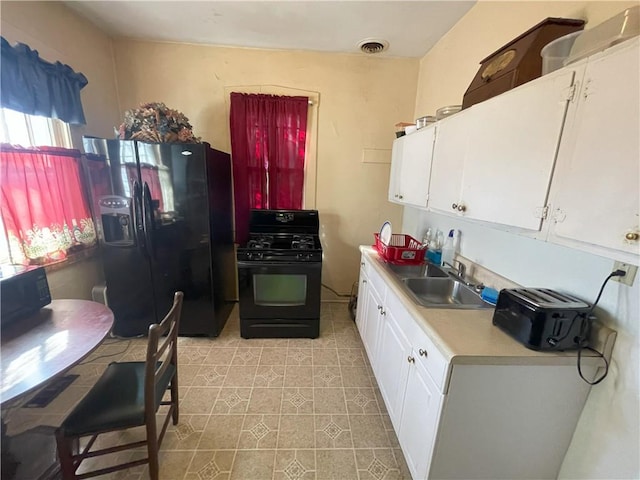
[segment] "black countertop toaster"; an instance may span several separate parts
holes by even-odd
[[[591,318],[587,318],[592,306],[576,298],[546,288],[518,288],[514,289],[503,289],[499,295],[493,317],[493,324],[529,348],[535,350],[563,350],[575,349],[588,345],[591,327]]]

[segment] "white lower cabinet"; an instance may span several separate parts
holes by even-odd
[[[409,365],[408,376],[404,393],[400,426],[397,432],[399,441],[407,464],[414,479],[422,479],[427,478],[431,461],[439,418],[441,413],[444,396],[437,387],[424,366],[417,357],[420,353],[412,351],[406,360]]]
[[[363,262],[360,274],[359,289],[359,298],[356,316],[356,324],[366,351],[373,369],[377,369],[377,364],[376,360],[378,348],[378,338],[381,330],[384,317],[386,313],[384,309],[383,302],[386,291],[386,287],[380,276]]]
[[[367,297],[368,281],[368,277],[366,273],[365,267],[366,263],[362,260],[361,265],[360,274],[358,288],[358,297],[363,300]],[[365,308],[358,304],[356,312],[356,319],[355,317],[356,326],[361,335],[363,331],[364,327],[364,322],[366,318],[365,312]]]
[[[380,330],[384,313],[381,296],[376,290],[373,284],[370,282],[367,288],[367,292],[365,302],[365,313],[366,319],[364,323],[364,327],[361,331],[361,337],[373,368],[376,369],[377,365],[376,359],[378,334]]]
[[[413,478],[427,478],[436,431],[444,395],[441,391],[446,362],[427,337],[420,329],[395,293],[383,285],[384,280],[362,258],[365,266],[361,271],[360,286],[365,279],[365,292],[359,292],[359,298],[363,298],[363,303],[358,305],[357,319],[362,316],[361,324],[358,328],[387,409]],[[383,297],[376,290],[383,290]],[[366,271],[370,274],[363,279]],[[432,375],[428,369],[433,369]]]
[[[470,358],[449,362],[436,346],[437,341],[427,335],[420,325],[426,319],[414,317],[400,296],[387,283],[387,278],[376,271],[367,255],[363,255],[360,285],[358,308],[356,321],[385,404],[413,479],[553,479],[557,476],[590,389],[578,376],[574,362],[564,365],[525,365],[521,356],[509,365],[509,358],[496,357],[497,364],[486,358],[477,364]],[[587,378],[595,374],[593,366],[583,365],[583,372]]]
[[[379,358],[377,364],[376,378],[394,428],[398,431],[400,424],[400,416],[402,412],[402,405],[409,366],[407,359],[411,351],[411,346],[404,333],[395,320],[393,312],[387,311],[382,328],[380,339]]]
[[[392,291],[388,291],[386,301],[386,314],[381,333],[378,353],[376,378],[408,466],[413,478],[427,478],[439,417],[444,396],[432,375],[439,379],[440,367],[447,364],[423,332],[418,328],[413,319]]]

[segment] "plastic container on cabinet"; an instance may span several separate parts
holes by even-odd
[[[640,35],[640,6],[635,6],[625,10],[611,18],[596,26],[582,32],[574,41],[568,57],[563,64],[567,65],[633,37]]]
[[[563,36],[552,41],[542,48],[541,52],[542,62],[542,75],[545,75],[563,67],[565,61],[569,56],[572,46],[578,37],[583,34],[583,31],[578,31]]]

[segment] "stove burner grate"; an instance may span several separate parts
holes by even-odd
[[[272,244],[273,244],[274,240],[273,236],[269,235],[260,235],[248,241],[247,248],[252,249],[266,249],[271,248]]]
[[[309,235],[294,235],[291,244],[291,248],[301,250],[313,249],[315,246],[315,242],[313,236]]]

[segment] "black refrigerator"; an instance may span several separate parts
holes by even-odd
[[[151,143],[129,140],[111,140],[84,136],[83,141],[86,154],[84,163],[99,242],[107,291],[107,301],[115,316],[113,334],[120,337],[146,336],[150,324],[159,322],[170,309],[175,291],[184,291],[184,299],[179,334],[217,336],[224,326],[232,308],[235,292],[235,256],[233,247],[231,165],[230,155],[211,148],[209,144]]]

